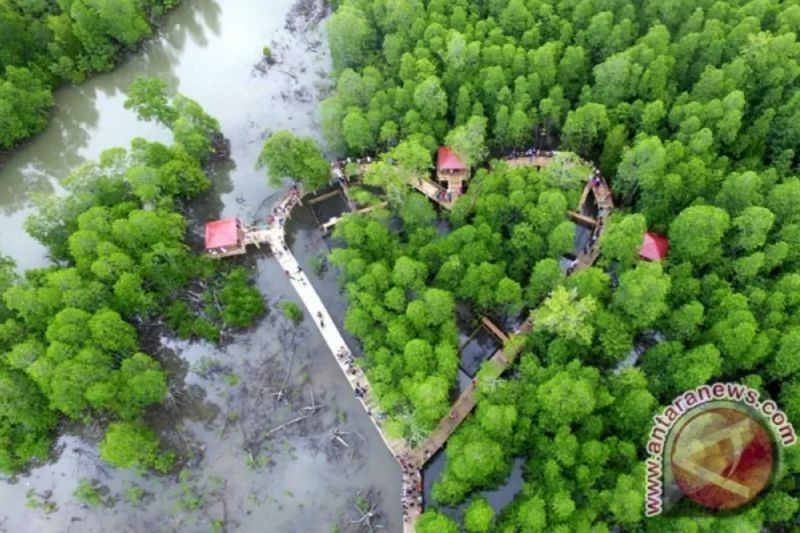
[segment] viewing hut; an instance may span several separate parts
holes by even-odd
[[[651,261],[659,261],[664,259],[667,255],[669,246],[669,242],[667,237],[648,231],[644,233],[643,243],[639,252],[641,258]]]
[[[443,146],[439,148],[437,156],[437,179],[443,188],[456,196],[462,192],[464,182],[469,179],[470,175],[469,167],[448,147]]]
[[[245,235],[244,228],[240,219],[236,218],[228,218],[207,223],[205,227],[205,248],[207,253],[213,257],[224,257],[246,253],[245,242]]]

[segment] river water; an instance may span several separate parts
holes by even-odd
[[[149,416],[164,438],[190,458],[181,475],[158,476],[111,469],[97,460],[98,428],[65,427],[52,461],[14,479],[0,481],[0,531],[209,531],[216,520],[224,520],[225,531],[290,532],[329,532],[337,524],[345,531],[357,531],[350,521],[360,517],[353,503],[360,492],[380,510],[379,522],[389,531],[401,530],[400,470],[366,416],[309,318],[294,327],[276,309],[278,302],[296,297],[275,261],[262,251],[240,261],[254,271],[257,283],[268,302],[268,316],[255,327],[228,340],[224,347],[162,339],[160,357],[170,369],[171,402]],[[204,219],[226,214],[251,218],[275,193],[254,165],[266,134],[282,128],[318,138],[317,104],[329,89],[329,59],[323,31],[305,16],[291,17],[293,30],[286,25],[294,0],[187,0],[163,20],[161,33],[112,72],[56,92],[56,108],[46,131],[0,162],[0,252],[14,258],[21,270],[48,264],[44,249],[24,233],[23,224],[37,195],[57,194],[69,170],[110,147],[127,146],[134,136],[170,142],[170,133],[157,125],[137,121],[123,106],[127,86],[139,76],[159,76],[173,88],[194,99],[220,121],[222,131],[231,143],[231,160],[213,171],[214,188],[190,216],[190,229],[199,236]],[[306,213],[290,223],[290,242],[308,272],[308,259],[326,246]],[[105,503],[97,508],[80,503],[72,494],[81,477],[98,481]],[[336,285],[334,272],[311,279],[340,317],[344,304]],[[264,45],[270,45],[280,63],[263,72],[255,69]],[[315,416],[272,432],[311,404],[318,406]],[[145,491],[141,499],[127,496],[131,486]],[[330,437],[337,430],[347,446]]]

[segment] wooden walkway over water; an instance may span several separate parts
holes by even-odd
[[[340,221],[341,221],[342,217],[333,217],[326,222],[320,225],[321,229],[326,233],[330,232],[335,225]],[[380,208],[386,207],[389,204],[386,202],[381,202],[355,211],[356,214],[365,214],[373,211]]]
[[[445,209],[451,209],[458,197],[448,193],[446,189],[432,180],[427,178],[418,177],[418,178],[411,180],[411,186],[418,191]]]
[[[473,380],[470,384],[459,396],[452,406],[451,412],[441,420],[436,429],[419,445],[413,449],[409,455],[411,462],[421,470],[429,458],[445,444],[452,434],[471,412],[476,403],[475,392],[478,385],[477,380]],[[532,321],[525,321],[517,331],[509,336],[485,317],[481,320],[498,338],[506,339],[506,346],[514,346],[510,350],[505,347],[498,350],[485,363],[492,367],[492,375],[499,377],[516,358],[522,347],[511,340],[520,335],[524,335],[532,330]],[[492,326],[486,325],[487,321]]]
[[[475,380],[462,392],[452,406],[450,413],[442,419],[435,430],[419,445],[413,448],[403,439],[391,439],[385,433],[377,412],[370,385],[362,370],[349,356],[352,352],[347,345],[324,304],[286,245],[282,221],[258,233],[259,242],[267,242],[308,312],[353,390],[357,387],[367,392],[359,399],[383,441],[397,459],[405,462],[404,484],[416,486],[421,485],[421,472],[425,464],[446,442],[471,412],[476,403],[475,390],[478,385]],[[592,246],[581,251],[577,254],[577,264],[572,273],[593,264],[599,254],[597,241],[605,228],[604,220],[614,207],[610,189],[604,179],[599,174],[600,183],[595,185],[588,180],[575,213],[591,221],[593,232]],[[491,374],[498,378],[513,363],[524,345],[514,339],[531,331],[533,324],[530,319],[526,320],[517,331],[509,335],[485,317],[481,320],[485,327],[504,342],[504,347],[496,351],[486,363],[493,370]],[[444,205],[439,193],[444,189],[428,179],[419,179],[414,186],[424,194],[446,208],[451,207],[455,199]],[[404,533],[414,533],[417,520],[422,511],[422,506],[413,506],[404,516]],[[540,157],[526,157],[505,161],[513,166],[543,166],[549,163],[550,158]],[[279,202],[278,211],[290,216],[291,210],[300,200],[295,195],[289,195]],[[590,194],[594,195],[598,210],[596,220],[584,215]]]
[[[318,294],[311,284],[304,271],[300,270],[298,262],[286,245],[283,224],[278,224],[271,227],[266,233],[267,241],[280,265],[286,274],[292,286],[302,302],[337,362],[354,392],[357,386],[368,390],[360,400],[386,445],[396,456],[409,451],[411,447],[402,439],[390,439],[383,431],[381,422],[377,418],[376,406],[372,398],[372,391],[362,370],[350,356],[351,351]]]
[[[576,265],[572,272],[591,267],[600,255],[599,240],[607,227],[606,218],[614,210],[613,196],[610,188],[604,177],[599,174],[595,174],[599,182],[596,186],[589,180],[585,187],[575,214],[580,214],[582,218],[591,221],[590,228],[592,232],[589,243],[576,254]],[[586,206],[590,195],[594,197],[598,212],[594,219],[582,214],[586,211]]]

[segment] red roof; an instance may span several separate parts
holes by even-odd
[[[437,168],[440,170],[464,170],[468,168],[455,153],[448,147],[444,146],[439,148],[437,156]]]
[[[239,243],[238,218],[229,218],[207,223],[205,227],[205,248],[209,249],[232,246],[236,246]]]
[[[653,261],[658,261],[664,259],[667,255],[669,244],[668,238],[664,236],[649,231],[644,234],[643,243],[640,249],[639,254],[642,258]]]

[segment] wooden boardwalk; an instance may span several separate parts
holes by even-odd
[[[536,155],[534,156],[524,156],[508,159],[501,159],[504,161],[512,168],[523,167],[531,167],[542,168],[548,165],[552,162],[552,156],[548,155]],[[553,152],[553,155],[557,154],[559,152]]]
[[[598,209],[598,214],[596,218],[590,220],[594,221],[590,241],[584,249],[578,251],[576,255],[576,264],[572,272],[575,272],[587,268],[593,265],[599,256],[600,252],[599,240],[608,225],[604,222],[608,216],[614,209],[613,196],[610,188],[604,177],[598,174],[599,185],[593,185],[591,180],[586,183],[577,211],[577,213],[581,213],[585,211],[585,205],[589,198],[590,194],[594,196]]]
[[[481,319],[483,326],[487,328],[490,332],[503,342],[507,342],[508,338],[505,332],[496,325],[488,318],[484,316]]]
[[[354,392],[357,386],[366,390],[365,394],[359,399],[386,445],[396,456],[409,451],[411,447],[402,439],[390,439],[385,433],[377,416],[376,406],[373,400],[371,388],[362,370],[351,357],[352,353],[318,294],[311,284],[304,271],[300,270],[298,262],[286,245],[283,225],[275,225],[267,231],[267,241],[280,265],[289,279],[291,284],[307,310],[310,318],[314,323],[337,362]]]
[[[466,389],[462,392],[454,403],[450,413],[442,419],[436,429],[419,445],[409,454],[412,463],[421,470],[430,457],[443,446],[452,434],[471,412],[476,403],[475,394],[478,380],[474,379]],[[508,351],[505,347],[497,350],[486,364],[493,366],[493,375],[500,376],[515,359],[521,346],[516,345],[516,352]],[[502,332],[503,337],[510,340],[519,335],[524,335],[532,329],[532,322],[526,320],[515,333],[509,336]],[[498,327],[493,325],[493,329],[500,331]]]
[[[458,195],[453,196],[451,192],[448,201],[448,194],[446,189],[431,180],[426,178],[419,177],[411,180],[411,186],[442,207],[446,209],[451,209],[458,197]]]
[[[330,232],[333,227],[340,221],[342,220],[342,217],[332,217],[331,219],[324,223],[320,225],[321,229],[326,233]],[[360,214],[365,214],[377,209],[382,208],[387,206],[389,204],[386,202],[381,202],[355,211],[355,213]]]
[[[420,487],[422,482],[421,471],[428,459],[443,447],[453,433],[472,411],[476,402],[475,393],[477,385],[476,379],[462,392],[452,406],[450,413],[442,419],[435,430],[417,447],[413,448],[403,439],[390,439],[385,433],[375,410],[371,388],[365,375],[350,356],[351,352],[324,304],[286,245],[282,221],[259,234],[258,239],[262,238],[268,243],[326,343],[354,392],[357,386],[367,392],[359,399],[384,442],[403,467],[404,498],[411,487]],[[593,230],[591,246],[577,254],[577,265],[572,272],[593,264],[599,254],[597,240],[605,228],[604,220],[614,207],[611,192],[605,180],[600,176],[600,184],[594,185],[588,181],[575,214],[582,215],[590,194],[594,195],[599,211]],[[504,347],[496,351],[487,363],[493,370],[492,374],[498,378],[514,361],[523,347],[515,338],[531,331],[533,324],[530,318],[524,321],[518,330],[509,336],[485,317],[481,321],[497,337],[505,340]],[[451,208],[454,200],[443,204],[439,193],[444,189],[428,179],[418,179],[414,186],[418,190],[444,207]],[[414,533],[416,522],[423,509],[423,505],[415,505],[404,512],[403,533]],[[550,157],[524,157],[505,161],[512,166],[543,166],[549,163]],[[287,198],[278,206],[287,218],[299,199]]]
[[[282,223],[271,226],[264,234],[265,240],[269,245],[279,263],[321,335],[349,384],[355,393],[357,387],[365,392],[358,398],[384,443],[398,461],[401,456],[408,457],[412,451],[411,446],[403,439],[392,439],[384,432],[382,424],[378,417],[377,405],[373,398],[372,389],[363,371],[351,356],[352,352],[348,346],[318,294],[286,244],[284,226]],[[404,493],[410,487],[421,486],[421,469],[411,468],[403,475]],[[413,533],[415,523],[422,510],[421,504],[412,508],[404,517],[404,533]],[[288,218],[292,208],[300,201],[294,201],[290,198],[285,198],[278,205],[279,211],[285,212]]]
[[[605,229],[604,221],[614,207],[611,191],[605,179],[598,175],[600,183],[594,186],[589,178],[582,194],[576,211],[569,214],[580,215],[582,221],[591,220],[593,229],[591,246],[577,254],[577,264],[571,273],[590,266],[594,263],[599,255],[599,248],[597,241]],[[463,391],[453,405],[450,413],[442,419],[437,427],[422,444],[413,449],[409,455],[412,465],[421,471],[426,463],[438,450],[442,448],[450,437],[471,412],[476,403],[475,394],[477,383],[474,379],[471,384]],[[532,319],[525,320],[517,331],[509,337],[484,316],[481,322],[499,338],[506,337],[505,346],[511,345],[515,351],[511,352],[504,347],[496,352],[487,362],[493,369],[492,374],[498,377],[512,364],[522,347],[521,345],[510,342],[517,336],[524,335],[533,329]],[[599,211],[597,218],[593,219],[582,215],[590,194],[594,195]],[[405,532],[414,532],[419,513],[415,513],[406,524]],[[533,163],[526,156],[525,161],[514,160],[512,166],[520,166]],[[532,160],[543,166],[542,161]]]

